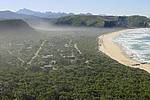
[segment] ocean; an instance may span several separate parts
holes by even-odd
[[[121,47],[126,55],[127,55],[131,58],[142,63],[150,63],[150,28],[141,28],[137,29],[131,29],[126,32],[119,33],[121,34],[119,35],[113,39],[113,42],[117,43],[120,47],[121,45]]]

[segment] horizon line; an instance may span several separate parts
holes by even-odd
[[[70,14],[81,15],[79,14],[83,15],[82,14],[84,15],[89,14],[94,15],[107,16],[144,16],[150,18],[150,16],[142,14],[125,14],[127,15],[124,14],[120,15],[122,14],[115,15],[117,14],[111,15],[113,14],[98,14],[90,12],[77,12],[79,13],[73,12],[66,12],[58,11],[44,10],[46,11],[35,10],[27,8],[19,8],[21,9],[13,10],[8,9],[2,10],[0,10],[1,11],[10,11],[15,13],[20,10],[23,9],[30,10],[34,12],[45,13],[49,12],[56,13],[63,13]]]

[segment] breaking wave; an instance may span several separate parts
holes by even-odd
[[[150,28],[141,28],[137,29],[131,29],[125,32],[120,33],[120,35],[114,38],[113,41],[114,42],[121,46],[122,47],[124,52],[131,58],[140,62],[149,63],[150,63]]]

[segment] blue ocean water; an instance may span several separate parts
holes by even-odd
[[[114,42],[121,46],[124,52],[125,53],[131,58],[140,62],[143,62],[150,63],[150,28],[141,28],[137,29],[131,29],[126,32],[123,32],[118,36],[113,39],[113,43]]]

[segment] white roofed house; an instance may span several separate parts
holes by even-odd
[[[47,58],[53,57],[53,55],[46,55],[41,57],[44,59],[48,59]]]
[[[53,65],[57,64],[56,63],[56,60],[52,60],[51,63]]]
[[[54,67],[50,64],[51,65],[45,65],[42,67],[40,68],[44,70],[42,71],[46,71],[54,69],[52,68]]]
[[[67,44],[63,45],[67,48],[69,47],[69,44]]]

